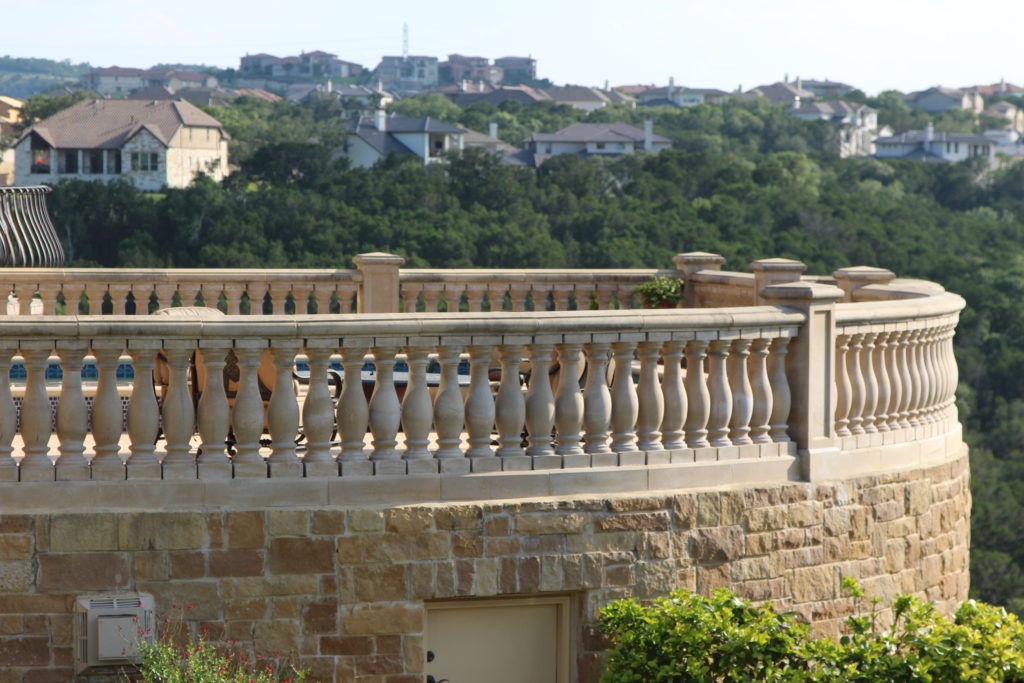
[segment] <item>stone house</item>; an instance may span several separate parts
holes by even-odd
[[[875,153],[875,139],[880,136],[876,110],[867,106],[840,100],[835,101],[807,101],[799,102],[799,106],[790,109],[789,113],[794,117],[806,120],[824,120],[834,125],[837,131],[831,147],[841,158],[870,156]]]
[[[502,69],[504,73],[505,80],[535,80],[537,76],[536,64],[536,60],[530,57],[505,56],[494,60],[494,65]]]
[[[498,83],[502,81],[504,73],[503,68],[491,64],[489,58],[476,56],[466,56],[458,54],[450,54],[447,61],[439,64],[440,72],[446,81],[455,83],[465,80],[480,80],[490,83]]]
[[[615,156],[641,151],[655,152],[671,148],[671,140],[665,137],[653,134],[652,121],[646,121],[644,130],[625,123],[577,123],[554,133],[547,134],[535,133],[526,139],[525,144],[526,150],[532,154],[534,166],[539,166],[547,159],[558,154],[574,154],[582,156]]]
[[[814,93],[802,87],[801,79],[797,78],[795,82],[791,83],[785,81],[756,87],[743,94],[749,97],[764,97],[774,104],[780,104],[784,106],[790,106],[796,101],[802,101],[812,100],[816,97]]]
[[[876,150],[875,155],[879,158],[896,158],[921,161],[957,162],[976,157],[992,158],[999,143],[996,139],[984,136],[934,132],[932,124],[928,123],[923,131],[908,131],[895,136],[880,137],[875,140]]]
[[[970,91],[936,86],[923,91],[916,92],[903,96],[906,103],[909,107],[922,109],[932,114],[936,114],[954,109],[962,109],[976,113],[981,113],[984,108],[984,97],[979,91]]]
[[[383,56],[374,73],[374,78],[383,87],[390,90],[418,91],[435,87],[439,84],[439,65],[437,57],[428,56],[403,55],[399,56]]]
[[[348,137],[345,154],[353,165],[368,168],[392,152],[401,155],[416,155],[426,164],[441,161],[447,152],[463,149],[465,129],[428,117],[411,117],[396,115],[388,115],[382,110],[377,110],[373,116],[361,116],[355,120],[352,131]]]
[[[121,177],[144,191],[157,191],[164,187],[186,187],[199,172],[220,181],[228,174],[227,143],[229,136],[218,121],[185,100],[85,100],[25,130],[15,145],[16,163],[16,185],[50,184],[69,178],[106,181]]]

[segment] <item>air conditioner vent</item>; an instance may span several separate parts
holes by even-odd
[[[80,674],[99,667],[123,666],[139,662],[138,647],[142,640],[152,641],[155,623],[153,596],[146,594],[79,596],[75,602],[74,636],[76,672]]]

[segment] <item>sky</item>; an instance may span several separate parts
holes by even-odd
[[[484,0],[390,0],[383,2],[340,0],[176,0],[170,3],[141,0],[19,0],[17,15],[35,19],[22,25],[36,28],[5,32],[0,41],[0,55],[90,62],[94,66],[148,67],[158,63],[194,63],[237,68],[240,55],[267,52],[281,57],[319,49],[372,68],[384,54],[402,54],[403,23],[408,25],[409,53],[444,57],[452,53],[491,57],[530,55],[538,62],[538,75],[557,82],[597,86],[651,83],[665,85],[672,76],[677,85],[735,90],[797,77],[843,81],[872,94],[888,89],[911,91],[938,85],[953,87],[1000,82],[1024,83],[1024,61],[1018,57],[1020,27],[1024,25],[1024,2],[1013,0],[860,0],[856,3],[815,0],[525,0],[490,4]]]

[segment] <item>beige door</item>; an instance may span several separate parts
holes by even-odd
[[[568,683],[570,655],[569,638],[569,598],[555,597],[440,603],[428,603],[427,608],[427,648],[435,658],[427,664],[427,672],[438,683],[446,678],[451,683]]]

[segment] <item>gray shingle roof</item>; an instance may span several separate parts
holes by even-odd
[[[644,130],[628,124],[619,122],[614,123],[577,123],[554,133],[546,134],[536,132],[527,139],[533,142],[630,142],[639,143],[644,141]],[[653,135],[652,141],[659,143],[671,143],[671,139],[658,135]]]
[[[118,149],[142,129],[146,129],[165,145],[169,145],[175,133],[183,126],[217,128],[227,137],[220,123],[187,101],[175,100],[94,100],[80,102],[32,126],[24,132],[19,141],[32,132],[36,132],[53,147],[75,149]]]

